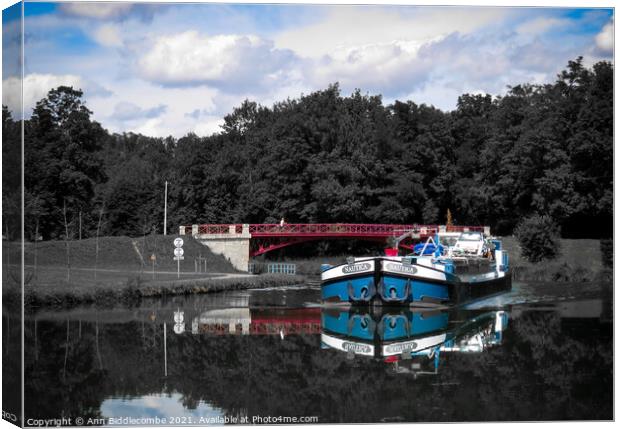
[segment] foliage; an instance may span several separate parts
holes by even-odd
[[[613,65],[603,61],[587,69],[579,57],[560,73],[554,83],[542,85],[521,84],[511,87],[505,96],[463,94],[453,112],[443,112],[431,106],[401,100],[385,106],[380,96],[363,94],[359,89],[349,96],[342,96],[338,85],[266,107],[247,100],[225,117],[221,133],[206,137],[189,134],[181,138],[154,138],[132,133],[110,134],[93,121],[78,89],[57,87],[38,103],[31,118],[25,122],[25,160],[26,236],[32,240],[37,222],[44,240],[63,237],[62,206],[66,199],[70,236],[77,237],[77,218],[82,211],[83,237],[95,236],[100,210],[105,209],[101,235],[138,235],[163,230],[164,183],[168,181],[168,230],[193,223],[272,222],[312,222],[441,223],[449,207],[454,224],[489,224],[497,234],[510,234],[521,219],[539,214],[551,217],[564,237],[611,237],[613,208]],[[19,139],[19,124],[3,109],[3,130],[10,140]],[[10,141],[3,149],[6,162],[18,162],[18,152],[12,154]]]
[[[613,264],[614,248],[612,239],[606,239],[600,241],[600,247],[602,258],[602,262],[604,267],[609,268],[613,268]]]
[[[558,253],[559,239],[558,229],[551,218],[548,216],[535,215],[524,219],[519,223],[515,229],[514,233],[520,244],[522,256],[531,262],[538,262],[544,259],[553,259]]]
[[[486,348],[480,353],[440,353],[437,375],[396,373],[394,365],[375,359],[322,349],[319,334],[290,334],[282,338],[277,331],[258,335],[225,335],[189,330],[190,321],[201,313],[189,305],[184,306],[187,333],[177,336],[167,324],[166,351],[164,355],[164,321],[170,320],[172,306],[161,309],[145,306],[133,312],[99,311],[97,318],[67,319],[66,312],[47,312],[25,320],[22,329],[7,330],[7,347],[19,344],[24,334],[25,414],[32,418],[43,419],[56,418],[61,411],[66,416],[89,416],[103,413],[102,404],[108,398],[173,398],[191,410],[206,403],[230,416],[318,416],[320,423],[373,423],[391,421],[417,422],[601,420],[613,419],[614,394],[613,324],[601,316],[577,319],[541,308],[515,310],[509,322],[501,345]],[[6,356],[3,374],[19,390],[20,359],[13,353]],[[471,319],[475,314],[462,311],[449,317],[451,325]],[[399,367],[405,369],[416,363],[427,367],[429,359],[423,356],[409,362],[400,362]],[[14,318],[9,325],[20,327],[19,319]],[[165,360],[169,374],[164,377]],[[119,323],[119,314],[127,316]]]

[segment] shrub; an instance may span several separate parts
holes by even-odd
[[[550,217],[535,215],[524,219],[518,224],[514,231],[514,234],[519,242],[522,256],[530,262],[539,262],[545,259],[552,259],[558,255],[558,247],[559,229]]]
[[[602,263],[605,268],[613,268],[613,239],[604,239],[600,241],[600,247],[602,258]]]

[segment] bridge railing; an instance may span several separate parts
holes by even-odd
[[[198,226],[198,234],[229,234],[231,233],[238,234],[242,232],[242,224],[202,224]],[[191,230],[191,226],[185,228]]]
[[[381,236],[404,232],[414,227],[413,225],[375,224],[340,224],[336,223],[332,224],[281,224],[252,224],[248,227],[251,235],[277,235],[281,234],[294,235],[331,235],[348,234],[371,235],[379,235]]]
[[[477,231],[484,232],[486,227],[480,226],[454,226],[426,225],[378,224],[358,224],[342,223],[320,224],[249,224],[249,233],[254,237],[283,235],[292,236],[302,236],[306,235],[315,236],[345,236],[349,235],[358,236],[397,236],[409,231],[416,231],[423,235],[431,235],[443,230],[449,232]],[[243,230],[243,224],[198,224],[198,234],[240,234]],[[185,231],[191,231],[193,226],[186,226]]]

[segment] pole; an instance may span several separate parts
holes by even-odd
[[[165,181],[165,192],[164,211],[164,236],[168,235],[167,234],[167,191],[168,183],[169,182]]]
[[[164,344],[164,374],[166,378],[168,374],[167,367],[167,329],[166,322],[164,322],[163,334]]]
[[[180,257],[177,257],[177,278],[180,278]]]
[[[82,212],[80,209],[79,214],[79,239],[81,242],[82,236]]]
[[[154,269],[155,261],[156,260],[152,259],[152,278],[154,281],[155,277],[155,273]]]

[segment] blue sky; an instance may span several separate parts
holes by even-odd
[[[504,94],[507,86],[527,82],[538,83],[551,82],[568,61],[582,55],[588,65],[613,58],[613,11],[609,9],[377,6],[89,3],[26,3],[25,7],[25,63],[24,100],[27,116],[33,106],[51,87],[66,84],[82,88],[95,118],[112,132],[133,131],[158,136],[181,136],[191,131],[203,136],[219,131],[223,116],[247,98],[265,105],[327,87],[330,83],[339,82],[344,96],[359,87],[363,93],[382,94],[386,104],[398,99],[430,104],[447,111],[454,108],[460,93]],[[17,105],[11,93],[11,73],[5,66],[3,80],[3,104]],[[12,30],[11,16],[3,15],[3,35]]]

